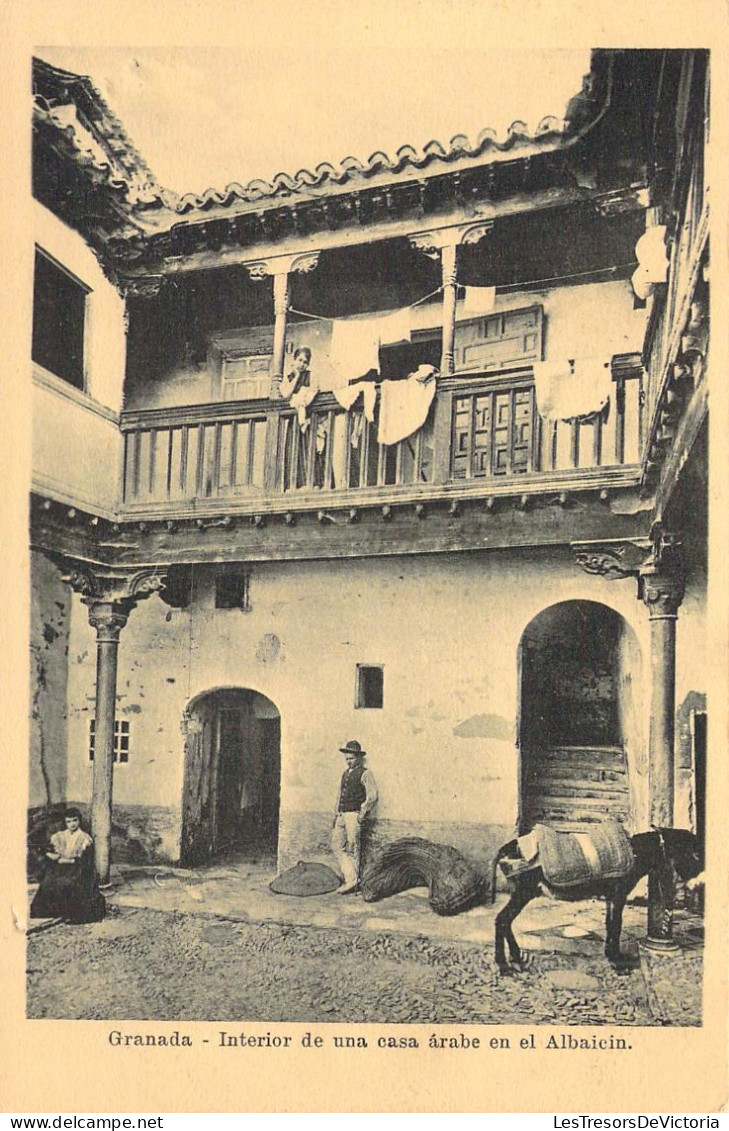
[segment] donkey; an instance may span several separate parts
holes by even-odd
[[[606,932],[605,955],[614,966],[621,962],[620,941],[623,909],[628,896],[642,877],[652,873],[657,875],[676,874],[683,882],[695,878],[703,869],[702,853],[696,836],[688,830],[668,828],[655,828],[649,832],[637,834],[630,838],[634,862],[628,874],[618,879],[595,880],[579,889],[557,888],[547,882],[538,860],[532,865],[521,857],[517,839],[512,840],[500,848],[493,862],[491,900],[495,901],[496,870],[500,860],[509,859],[514,870],[505,872],[511,899],[495,918],[495,960],[501,973],[511,972],[506,960],[505,942],[508,946],[511,962],[518,967],[524,960],[512,930],[513,922],[528,903],[542,893],[542,884],[559,899],[578,900],[599,896],[606,900]]]

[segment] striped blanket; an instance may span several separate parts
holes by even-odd
[[[520,838],[520,848],[525,856],[527,851],[533,857],[535,848],[538,854],[538,862],[548,883],[557,888],[569,888],[587,885],[595,881],[622,878],[629,873],[634,863],[634,858],[630,839],[621,825],[614,821],[606,821],[590,827],[585,833],[569,833],[559,832],[546,825],[536,824],[528,837]],[[528,842],[522,847],[521,840]]]

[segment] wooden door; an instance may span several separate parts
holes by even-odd
[[[220,706],[217,712],[215,731],[215,823],[213,839],[215,853],[227,851],[238,847],[241,839],[241,803],[243,783],[243,762],[246,745],[246,732],[247,714],[241,706]]]
[[[546,823],[564,831],[578,831],[591,823],[607,819],[627,823],[630,814],[628,778],[625,754],[622,746],[585,746],[550,746],[524,754],[521,826],[526,829],[537,823]]]
[[[188,721],[188,729],[185,747],[185,779],[183,793],[183,811],[181,845],[181,861],[186,864],[198,864],[209,858],[213,850],[214,818],[213,775],[213,719],[208,705],[202,702],[195,710]]]

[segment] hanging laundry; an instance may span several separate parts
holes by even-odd
[[[436,369],[432,366],[422,365],[404,381],[383,381],[380,391],[380,409],[378,435],[378,443],[388,445],[394,444],[418,431],[425,422],[436,391]]]
[[[583,358],[570,360],[535,363],[533,368],[538,411],[544,420],[572,420],[594,415],[605,407],[613,390],[610,363],[599,358]]]
[[[374,414],[377,391],[377,387],[373,381],[361,381],[348,385],[341,386],[332,390],[334,397],[341,406],[347,410],[351,408],[362,393],[363,401],[364,413],[368,421],[374,422]]]
[[[343,384],[358,377],[362,377],[371,370],[379,371],[380,321],[374,317],[333,320],[332,333],[330,351],[330,365],[341,374]]]
[[[386,345],[411,341],[411,312],[409,307],[396,311],[379,319],[379,336],[381,345]]]
[[[495,305],[496,287],[464,287],[463,311],[470,313],[488,313],[492,311]]]

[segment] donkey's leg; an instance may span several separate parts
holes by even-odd
[[[615,963],[620,961],[620,939],[622,927],[622,916],[629,889],[625,884],[616,881],[606,887],[605,891],[606,905],[606,925],[605,954],[609,961]]]
[[[527,873],[512,880],[512,894],[508,904],[497,915],[495,925],[496,951],[496,962],[502,972],[506,970],[505,949],[504,942],[508,944],[511,961],[516,964],[521,964],[523,957],[512,930],[512,923],[527,904],[539,894],[540,871]]]

